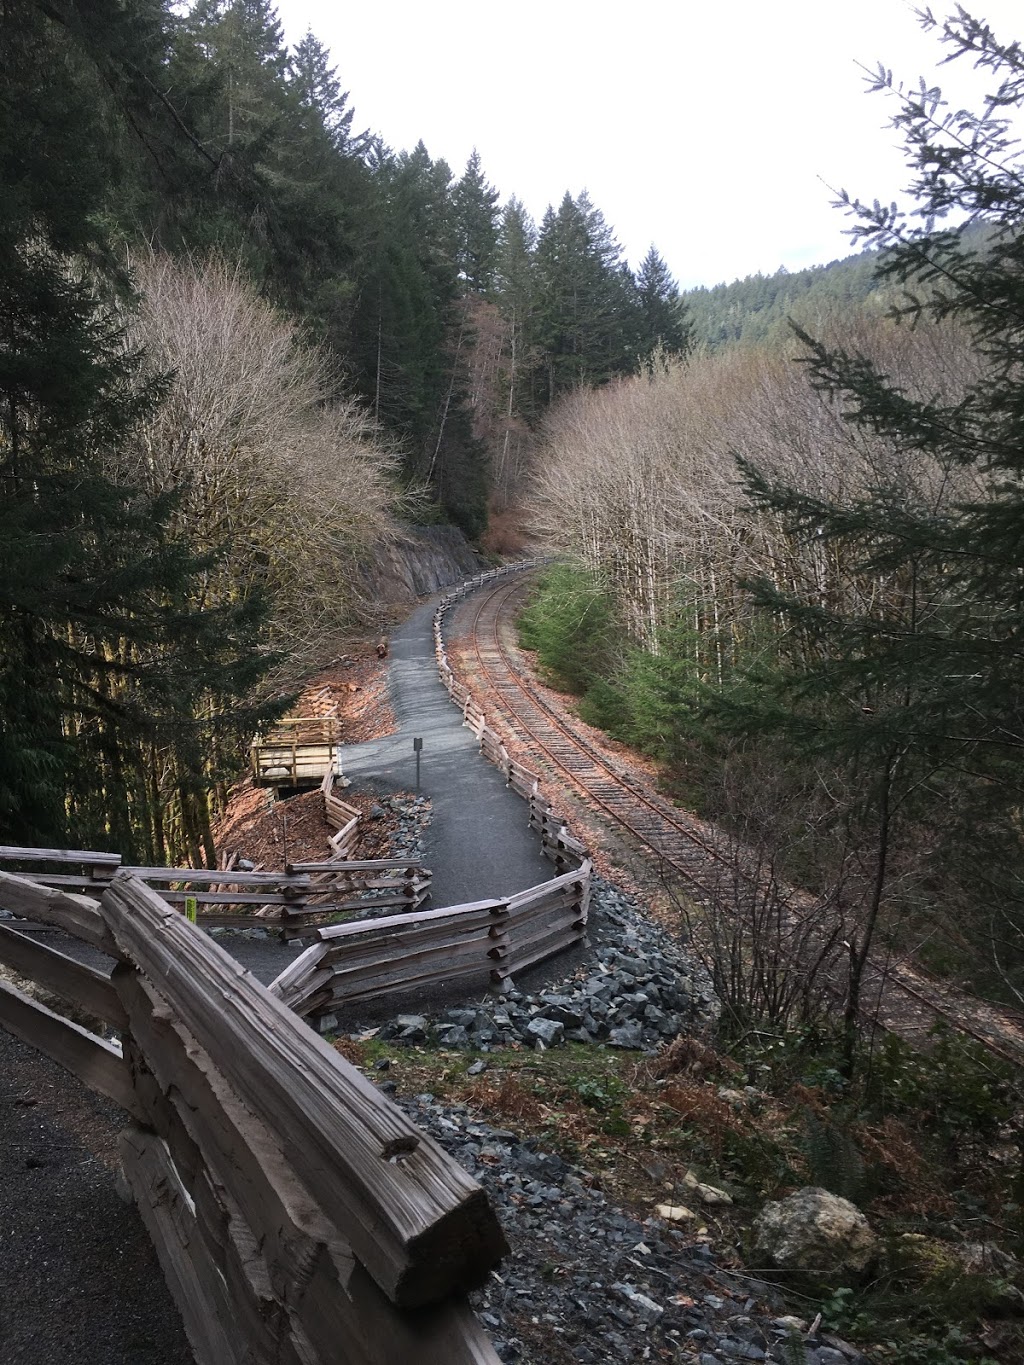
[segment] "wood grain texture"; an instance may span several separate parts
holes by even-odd
[[[223,1284],[197,1230],[195,1214],[162,1139],[135,1129],[122,1133],[119,1144],[123,1170],[157,1254],[166,1281],[182,1317],[183,1324],[198,1365],[252,1365],[252,1357],[243,1354],[244,1345],[232,1329],[232,1319]]]
[[[0,959],[21,975],[52,991],[63,999],[102,1020],[119,1031],[126,1026],[127,1020],[124,1010],[108,975],[20,932],[6,924],[0,923]]]
[[[0,870],[0,906],[16,914],[58,927],[112,956],[117,956],[117,947],[99,911],[98,902],[91,898],[57,890]]]
[[[56,1013],[8,984],[0,981],[0,1025],[78,1077],[85,1085],[112,1100],[134,1116],[138,1113],[130,1076],[118,1045],[105,1040]]]
[[[142,883],[120,873],[102,899],[102,913],[122,953],[140,967],[200,1045],[207,1050],[241,1099],[279,1135],[300,1179],[315,1190],[326,1214],[351,1242],[355,1254],[392,1301],[405,1307],[429,1303],[478,1282],[506,1249],[504,1237],[480,1187],[394,1105],[220,949]],[[397,1139],[417,1139],[408,1160],[392,1163],[386,1156]]]

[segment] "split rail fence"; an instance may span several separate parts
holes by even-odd
[[[508,785],[529,803],[529,824],[540,835],[543,853],[555,864],[559,874],[552,880],[513,895],[442,909],[315,929],[313,943],[271,986],[289,1006],[324,1030],[334,1028],[345,1009],[358,1003],[442,988],[507,987],[515,974],[579,943],[586,936],[592,868],[584,844],[575,838],[540,789],[539,776],[511,757],[467,688],[455,676],[449,664],[443,634],[444,616],[453,604],[492,579],[543,562],[532,560],[486,572],[442,598],[434,618],[435,651],[441,680],[479,742],[481,753],[502,771]],[[332,779],[325,776],[325,793]]]
[[[100,895],[118,870],[126,871],[155,888],[169,904],[181,906],[195,901],[198,921],[205,927],[279,927],[285,938],[309,937],[316,924],[334,915],[393,907],[414,911],[430,895],[431,873],[422,864],[404,859],[353,860],[344,855],[354,842],[360,812],[346,806],[351,817],[340,831],[339,843],[331,840],[334,856],[327,860],[288,864],[283,871],[251,871],[122,866],[120,854],[91,851],[0,846],[0,864],[14,865],[19,876],[52,888]]]
[[[510,985],[513,975],[581,940],[586,932],[591,864],[585,861],[578,869],[514,895],[440,909],[321,927],[314,931],[314,942],[269,987],[291,1008],[324,1030],[336,1027],[341,1011],[359,1003],[438,990],[501,989]]]
[[[0,903],[18,915],[57,927],[113,960],[113,968],[88,966],[0,923],[0,961],[93,1021],[88,1028],[0,978],[0,1023],[124,1108],[128,1121],[119,1143],[124,1173],[154,1244],[199,1365],[497,1365],[498,1358],[462,1297],[508,1249],[482,1189],[395,1105],[217,945],[140,879],[123,869],[112,874],[99,900],[0,871]]]

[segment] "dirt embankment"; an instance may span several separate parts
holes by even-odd
[[[233,788],[226,812],[214,825],[214,838],[221,866],[233,853],[254,863],[256,870],[279,870],[289,862],[314,861],[330,857],[328,838],[332,831],[324,819],[321,795],[317,789],[276,802],[271,788],[257,787],[247,777]],[[388,698],[387,666],[367,644],[365,651],[344,657],[306,683],[292,712],[297,717],[336,717],[341,723],[342,743],[353,744],[391,733],[395,723]],[[363,822],[359,857],[386,857],[396,818],[375,812],[374,818]],[[343,799],[367,815],[374,798],[347,791]]]

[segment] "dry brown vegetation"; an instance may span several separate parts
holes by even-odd
[[[612,586],[632,640],[642,647],[657,652],[659,630],[671,609],[689,603],[700,661],[710,677],[720,675],[748,615],[742,579],[763,575],[779,586],[834,606],[902,589],[900,583],[866,582],[845,572],[840,550],[799,547],[773,519],[753,511],[741,487],[735,458],[739,455],[798,490],[838,502],[876,483],[899,485],[907,499],[937,506],[956,498],[964,488],[917,451],[898,451],[845,420],[842,406],[814,391],[796,358],[799,342],[784,350],[744,348],[655,364],[645,374],[566,398],[551,414],[532,494],[532,526],[548,545],[571,553]],[[841,344],[874,359],[907,393],[953,395],[962,389],[976,364],[962,335],[952,326],[898,327],[884,319],[849,317],[843,323]]]
[[[397,458],[358,401],[340,396],[337,378],[324,354],[304,341],[296,324],[261,300],[239,270],[216,256],[203,262],[155,255],[136,264],[141,306],[126,330],[130,346],[144,347],[150,371],[170,377],[166,399],[146,420],[136,442],[120,454],[117,477],[157,493],[177,493],[174,523],[196,552],[217,555],[203,587],[208,601],[243,600],[258,587],[272,602],[271,642],[306,664],[337,652],[339,633],[357,609],[350,570],[354,562],[390,531],[396,496],[392,480]]]

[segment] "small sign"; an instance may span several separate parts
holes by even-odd
[[[184,904],[184,909],[186,918],[191,924],[196,924],[198,902],[196,896],[186,896]]]
[[[421,752],[423,748],[423,739],[420,737],[414,737],[413,742],[413,747],[416,758],[416,789],[418,793],[420,789],[421,759]]]

